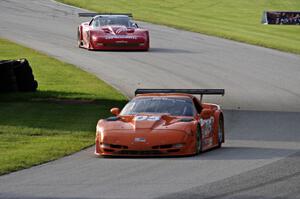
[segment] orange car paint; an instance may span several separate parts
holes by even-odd
[[[138,116],[146,118],[156,117],[160,120],[142,120],[137,121],[135,115],[116,115],[116,121],[109,121],[102,119],[98,121],[95,142],[96,143],[95,154],[105,156],[143,156],[147,155],[156,156],[169,156],[192,155],[197,153],[196,147],[197,129],[201,125],[202,137],[202,151],[204,151],[219,146],[218,138],[219,120],[222,122],[222,131],[223,137],[222,142],[224,142],[224,134],[223,115],[222,111],[218,105],[207,103],[201,103],[195,96],[188,94],[179,94],[173,93],[169,94],[152,93],[150,94],[141,94],[136,96],[136,98],[143,97],[152,97],[159,96],[177,98],[189,98],[193,100],[194,104],[197,103],[201,110],[192,117],[190,116],[172,116],[164,114],[138,114]],[[211,127],[212,131],[205,134],[204,133],[206,122],[212,122]],[[116,114],[119,114],[118,110],[115,108],[110,111]]]

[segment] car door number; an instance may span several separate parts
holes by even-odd
[[[212,135],[213,128],[214,118],[212,117],[208,119],[203,120],[205,119],[200,119],[200,121],[202,132],[202,137],[204,138]]]

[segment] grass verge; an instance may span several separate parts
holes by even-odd
[[[27,58],[32,67],[35,78],[39,84],[38,91],[33,93],[0,93],[0,175],[46,162],[73,153],[93,144],[94,140],[95,126],[99,118],[107,117],[109,114],[109,108],[116,106],[121,106],[125,103],[126,98],[111,87],[95,77],[69,64],[64,63],[40,53],[13,43],[6,40],[0,39],[0,60],[6,59]]]
[[[225,38],[280,50],[300,54],[300,26],[294,25],[262,25],[260,22],[264,10],[300,10],[300,0],[254,0],[250,1],[240,0],[217,0],[213,1],[209,0],[163,0],[107,0],[57,0],[64,3],[99,12],[129,12],[133,13],[135,19],[146,21],[154,23],[167,25],[173,27]]]

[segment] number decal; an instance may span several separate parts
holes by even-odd
[[[147,119],[149,117],[147,116],[136,116],[135,119],[135,121],[142,121]]]
[[[149,121],[156,121],[160,120],[160,116],[150,116],[146,119]]]
[[[135,119],[135,121],[145,121],[143,120],[152,121],[156,121],[160,120],[161,117],[159,116],[136,116]]]
[[[214,119],[213,117],[210,118],[205,120],[201,119],[200,120],[201,127],[202,131],[202,135],[203,139],[205,137],[211,136],[213,132],[211,131],[213,131],[213,127]]]

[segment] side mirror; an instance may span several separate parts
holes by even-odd
[[[137,23],[132,23],[132,26],[136,28],[140,28],[139,27]]]
[[[118,116],[120,113],[120,109],[118,108],[112,108],[110,111],[113,115]]]
[[[211,117],[212,113],[213,112],[209,109],[204,108],[201,112],[201,115],[203,119],[209,119]]]

